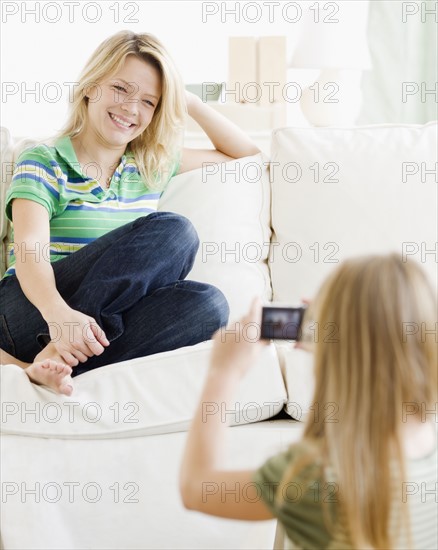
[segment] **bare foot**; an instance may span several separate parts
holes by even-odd
[[[70,396],[73,390],[73,382],[70,375],[72,371],[71,367],[64,364],[62,357],[60,356],[53,345],[49,344],[35,357],[35,361],[31,364],[19,360],[13,356],[0,349],[0,364],[12,364],[20,366],[25,371],[31,382],[40,385],[45,385],[57,392],[63,394]]]
[[[36,361],[26,368],[24,369],[31,382],[49,387],[58,393],[70,396],[73,391],[73,383],[70,375],[72,371],[71,367],[55,360],[50,359],[46,359],[42,361]]]
[[[75,366],[80,362],[74,358],[75,363],[67,363],[59,353],[53,343],[49,343],[35,356],[34,361],[43,361],[46,359],[50,359],[64,364],[68,364],[71,366]]]

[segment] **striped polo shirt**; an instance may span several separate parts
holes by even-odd
[[[65,136],[57,140],[53,146],[39,145],[26,150],[18,158],[11,184],[6,196],[6,215],[12,222],[12,202],[16,197],[35,201],[47,209],[50,221],[50,250],[41,250],[42,257],[54,262],[78,250],[97,238],[118,227],[156,210],[158,200],[161,193],[149,190],[138,170],[133,154],[128,149],[121,159],[119,165],[114,173],[108,189],[102,188],[98,180],[84,176],[69,137]],[[8,250],[8,268],[4,277],[15,273],[15,263],[14,244]],[[171,177],[176,173],[178,166],[176,162],[171,171]]]

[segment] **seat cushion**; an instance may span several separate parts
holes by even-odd
[[[59,395],[44,387],[31,384],[23,369],[14,365],[1,366],[2,433],[41,437],[56,437],[70,439],[122,438],[144,435],[161,434],[186,430],[195,411],[209,363],[212,341],[207,341],[196,345],[102,367],[74,378],[75,389],[71,397]],[[206,404],[205,413],[209,415],[220,414],[228,419],[232,425],[256,422],[273,416],[281,410],[286,400],[286,393],[274,345],[264,349],[259,361],[241,383],[232,403]]]

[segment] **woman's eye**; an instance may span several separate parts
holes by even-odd
[[[121,91],[126,92],[126,90],[123,86],[117,85],[112,86],[118,91]]]
[[[155,107],[153,103],[149,100],[144,100],[144,102],[148,105],[152,107]]]

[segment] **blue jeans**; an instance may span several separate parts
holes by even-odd
[[[227,323],[229,312],[227,301],[221,291],[214,286],[185,279],[192,267],[199,244],[197,233],[190,221],[184,217],[170,212],[154,212],[118,228],[97,239],[79,250],[52,264],[58,291],[69,306],[93,317],[106,334],[110,344],[101,355],[92,357],[72,369],[74,376],[95,368],[117,362],[192,345],[210,339],[214,332]],[[48,327],[40,313],[23,294],[17,278],[15,274],[0,281],[0,348],[23,361],[31,362],[49,339]]]

